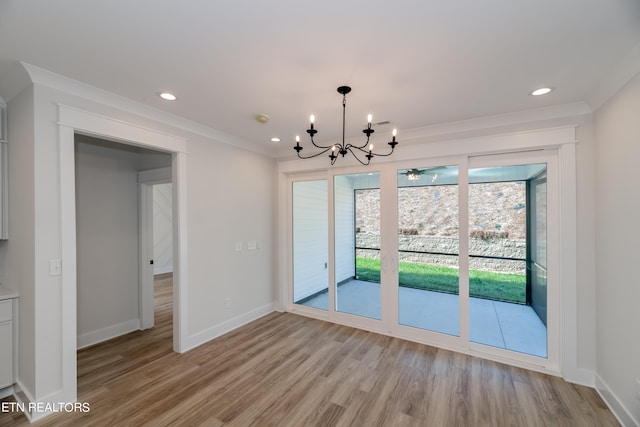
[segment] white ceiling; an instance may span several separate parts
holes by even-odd
[[[335,88],[345,83],[354,89],[347,99],[347,135],[360,135],[367,113],[372,113],[376,122],[389,120],[399,131],[398,140],[402,141],[402,130],[586,100],[640,43],[640,0],[433,0],[429,1],[327,0],[312,2],[296,0],[250,1],[168,0],[0,0],[0,77],[19,60],[198,122],[242,140],[249,147],[268,147],[273,155],[291,154],[295,134],[305,135],[310,112],[317,116],[318,140],[335,139],[341,130],[341,98]],[[532,97],[527,93],[540,86],[552,86],[557,89],[545,97]],[[160,99],[155,93],[165,90],[174,92],[180,99],[172,103]],[[259,124],[254,117],[263,112],[271,117],[269,124]],[[0,85],[0,95],[11,97],[11,89]],[[268,142],[273,135],[283,139],[280,143]]]

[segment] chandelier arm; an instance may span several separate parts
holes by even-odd
[[[369,153],[357,147],[353,146],[349,146],[345,149],[348,150],[358,162],[364,166],[365,166],[369,165],[372,155],[370,158]],[[354,148],[366,153],[367,161],[366,163],[359,158],[354,150],[353,151]]]
[[[377,157],[384,157],[392,155],[394,151],[393,147],[390,152],[385,154],[383,154],[373,153],[372,151],[371,155]]]
[[[316,148],[325,149],[330,149],[335,145],[324,146],[316,144],[313,138],[313,136],[310,137],[311,142]],[[321,152],[320,154],[322,154]]]
[[[367,152],[368,154],[368,150],[365,150],[365,146],[366,148],[369,144],[369,137],[367,137],[366,142],[362,145],[358,146],[351,143],[347,143],[344,147],[346,151],[347,150],[351,148],[354,148],[364,152]]]
[[[357,145],[352,144],[348,144],[349,146],[363,150],[361,149],[363,149],[369,145],[370,137],[371,136],[367,135],[366,140],[364,144],[359,146]]]
[[[353,148],[373,157],[384,157],[389,156],[394,153],[394,148],[392,148],[390,152],[385,154],[381,154],[370,151],[357,146],[350,146],[349,149]]]
[[[320,155],[324,154],[332,148],[332,146],[328,146],[330,147],[318,147],[320,148],[324,148],[324,150],[315,154],[307,156],[302,156],[299,151],[298,154],[297,152],[299,158],[302,159],[309,159],[320,156]],[[332,161],[335,162],[335,161],[336,160]]]

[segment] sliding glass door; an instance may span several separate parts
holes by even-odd
[[[435,167],[400,169],[397,173],[398,259],[398,320],[399,324],[455,336],[460,334],[459,313],[459,269],[458,166],[441,166]]]
[[[547,229],[546,224],[547,210],[546,183],[547,163],[539,163],[477,168],[469,169],[469,238],[470,338],[473,342],[541,357],[547,357],[546,290],[541,279],[546,265],[545,254]]]
[[[438,164],[417,161],[382,165],[374,172],[341,173],[339,169],[327,172],[327,180],[293,182],[292,201],[293,304],[308,311],[314,309],[330,320],[472,353],[476,352],[543,366],[558,366],[559,350],[557,167],[555,153],[540,152],[490,156],[450,158]]]
[[[311,181],[292,181],[292,247],[293,275],[293,303],[325,310],[329,307],[328,292],[328,191],[327,180],[313,180]]]
[[[375,319],[381,319],[380,258],[380,177],[378,172],[372,173],[334,175],[334,248],[335,282],[335,311]]]

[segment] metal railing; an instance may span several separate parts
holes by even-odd
[[[478,258],[499,260],[516,261],[522,261],[526,262],[527,260],[523,258],[507,257],[480,255],[469,254],[469,258]],[[425,251],[405,250],[399,249],[398,252],[406,253],[423,254],[431,255],[454,256],[459,256],[459,254],[455,253],[436,252],[430,251]],[[358,250],[369,250],[380,251],[380,248],[376,248],[360,247],[356,246],[355,249]]]

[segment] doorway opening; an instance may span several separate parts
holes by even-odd
[[[173,228],[172,209],[172,186],[171,182],[156,184],[152,186],[153,196],[153,212],[152,216],[153,226],[153,277],[154,289],[153,296],[154,326],[158,327],[163,324],[165,328],[172,326],[173,309],[173,255],[172,232]]]
[[[140,239],[142,228],[147,227],[146,220],[139,217],[144,210],[140,209],[139,172],[152,168],[165,167],[168,171],[169,180],[171,175],[171,154],[76,134],[75,141],[76,222],[77,328],[77,348],[83,348],[140,329],[144,329],[153,325],[153,271],[140,256],[140,247],[144,244]],[[144,319],[144,305],[151,306],[152,323],[148,325]],[[145,279],[151,282],[150,301],[145,302]],[[169,234],[173,228],[170,221]]]
[[[187,188],[186,179],[188,168],[187,161],[186,139],[91,112],[59,104],[58,109],[59,152],[58,163],[60,186],[60,250],[63,266],[61,301],[65,309],[61,312],[62,332],[62,388],[59,396],[60,401],[76,401],[78,388],[78,367],[77,354],[78,344],[77,321],[78,316],[77,289],[76,195],[75,160],[75,139],[77,135],[86,135],[137,147],[145,147],[171,156],[171,165],[173,184],[174,227],[173,234],[174,255],[173,298],[174,296],[172,333],[173,341],[173,352],[183,352],[188,347],[185,317],[186,313],[186,299],[182,297],[185,293],[183,289],[187,282],[186,262],[188,253],[186,242],[186,221],[187,215],[186,198]]]
[[[173,275],[173,202],[171,178],[171,167],[165,167],[138,172],[139,200],[139,278],[140,290],[139,295],[140,329],[147,329],[154,326],[157,306],[158,283],[168,284],[172,283]],[[165,288],[163,299],[167,299],[168,292]]]

